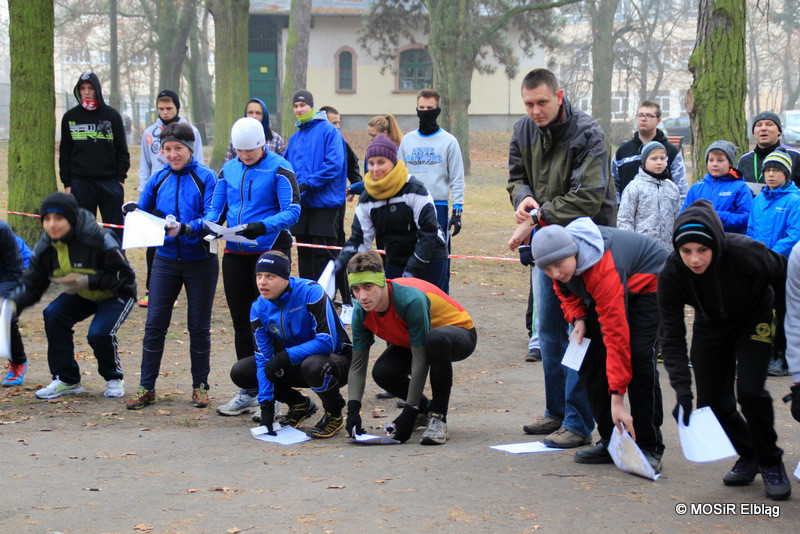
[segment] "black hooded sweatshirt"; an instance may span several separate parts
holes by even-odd
[[[60,178],[65,187],[70,187],[73,179],[92,181],[114,180],[123,183],[130,165],[130,161],[123,121],[119,113],[104,102],[99,81],[95,73],[83,73],[76,84],[73,92],[79,104],[64,114],[61,125],[61,143],[59,153],[59,162]],[[97,109],[90,111],[83,108],[78,87],[85,80],[93,84],[97,93]]]
[[[689,369],[683,306],[687,304],[695,310],[694,325],[706,328],[725,328],[774,309],[784,309],[785,303],[786,257],[772,251],[762,243],[740,234],[725,233],[720,219],[709,200],[701,199],[688,206],[675,220],[673,232],[682,225],[693,222],[700,223],[710,229],[714,242],[712,261],[706,271],[698,276],[685,265],[676,249],[669,254],[658,275],[658,302],[660,317],[659,340],[665,367],[677,396],[691,396],[691,374]]]

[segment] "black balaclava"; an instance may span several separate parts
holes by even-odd
[[[419,132],[423,135],[431,135],[440,129],[437,119],[441,112],[441,108],[438,107],[432,110],[417,110],[417,115],[419,119]]]

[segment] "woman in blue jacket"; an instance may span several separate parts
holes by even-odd
[[[300,195],[292,166],[282,157],[267,150],[264,129],[259,121],[249,116],[238,120],[231,129],[231,140],[239,157],[227,162],[221,170],[219,182],[214,194],[208,220],[219,223],[225,219],[229,227],[239,227],[238,235],[255,241],[255,244],[227,242],[222,262],[223,280],[226,298],[233,322],[237,360],[252,356],[255,350],[250,322],[250,306],[259,295],[255,280],[255,266],[261,253],[275,249],[291,255],[292,237],[288,230],[300,217]],[[216,411],[222,415],[238,415],[258,408],[257,389],[242,390]]]
[[[202,237],[203,221],[210,209],[217,178],[213,170],[198,163],[192,153],[195,139],[191,126],[180,122],[167,125],[161,132],[162,147],[168,164],[149,179],[139,199],[138,208],[168,220],[164,245],[156,252],[151,273],[150,294],[143,344],[140,385],[139,389],[126,404],[127,409],[139,409],[155,401],[155,384],[160,368],[166,334],[170,324],[174,302],[183,286],[185,286],[188,304],[187,310],[193,395],[192,404],[200,409],[208,406],[208,376],[210,368],[210,318],[218,276],[217,256]],[[129,203],[123,211],[130,211],[138,206]]]

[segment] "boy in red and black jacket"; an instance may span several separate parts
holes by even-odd
[[[643,235],[613,228],[599,227],[587,217],[581,217],[564,227],[550,224],[534,233],[531,244],[532,253],[537,266],[553,279],[555,291],[561,301],[565,319],[575,327],[570,338],[579,343],[585,336],[592,340],[579,371],[601,438],[596,446],[576,451],[575,460],[579,463],[612,463],[607,448],[614,425],[624,424],[656,471],[660,470],[664,446],[660,428],[663,417],[662,404],[655,353],[658,320],[657,298],[657,272],[668,254],[657,242]],[[632,413],[626,410],[623,401],[627,389]]]

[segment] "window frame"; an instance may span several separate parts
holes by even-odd
[[[415,43],[399,48],[395,58],[395,87],[394,92],[399,93],[408,93],[415,94],[424,89],[434,89],[436,84],[436,79],[432,61],[426,47],[423,45]],[[411,50],[422,50],[427,54],[429,59],[431,72],[430,87],[412,88],[401,88],[401,66],[400,59],[402,54]]]
[[[348,46],[343,46],[336,51],[334,55],[335,75],[335,92],[341,94],[352,94],[357,92],[357,55],[354,49]],[[352,88],[341,88],[341,75],[340,62],[342,53],[349,53],[351,58],[351,82]]]

